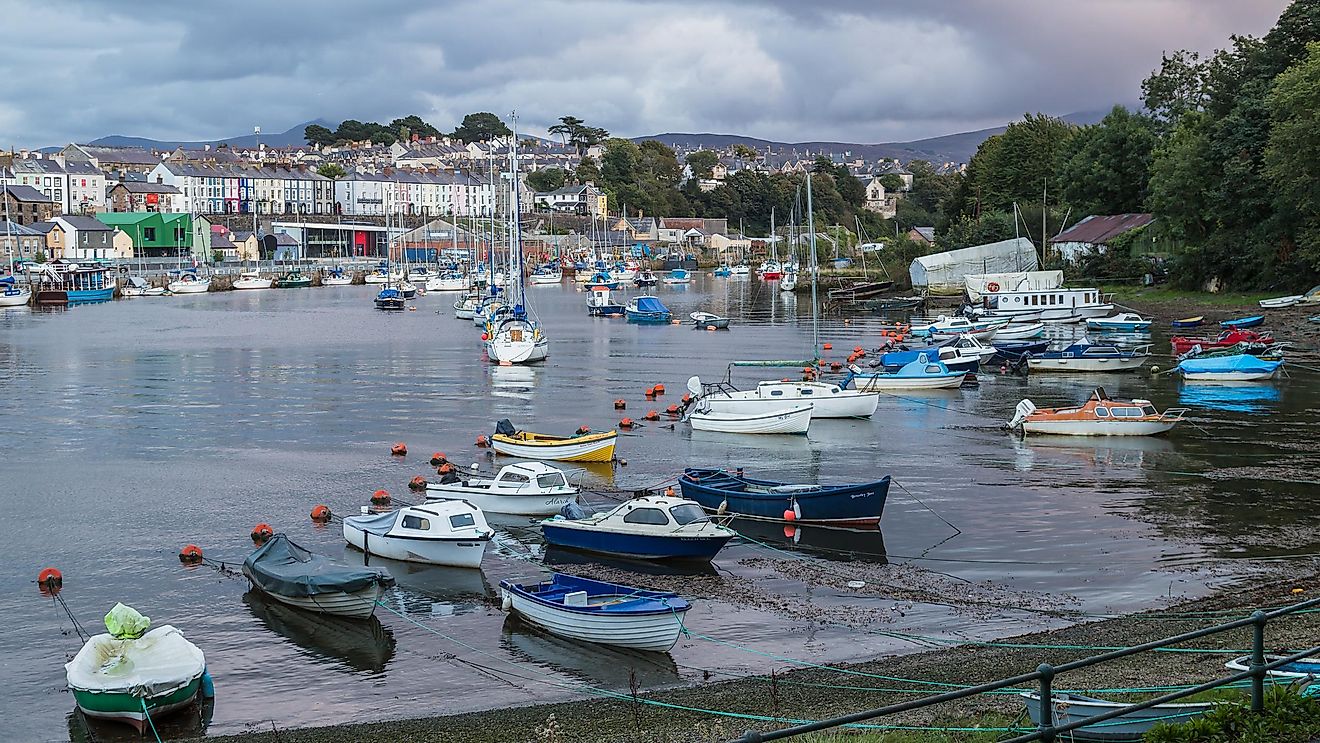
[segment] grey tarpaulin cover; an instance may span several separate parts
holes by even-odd
[[[293,597],[305,597],[337,592],[356,592],[374,583],[388,586],[394,584],[394,579],[382,569],[363,566],[348,566],[310,552],[293,543],[284,534],[277,534],[245,560],[243,573],[256,585],[269,593]]]

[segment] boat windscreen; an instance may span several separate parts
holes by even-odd
[[[670,509],[670,514],[674,521],[680,525],[685,525],[691,523],[709,520],[704,511],[699,505],[688,503],[675,506]]]

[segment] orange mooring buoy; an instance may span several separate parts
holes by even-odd
[[[487,437],[483,435],[479,435],[474,442],[477,447],[485,448],[490,446],[490,441]]]
[[[57,568],[51,567],[46,567],[39,572],[38,579],[38,583],[40,592],[45,595],[53,596],[59,592],[62,587],[62,573]]]
[[[407,447],[405,443],[401,442],[396,442],[391,448],[391,455],[396,456],[406,456],[407,452]]]
[[[621,419],[618,426],[623,429],[632,429],[635,425],[634,421],[630,418],[624,417],[626,418]]]
[[[390,494],[385,489],[380,489],[373,492],[370,500],[373,505],[388,505],[391,500]]]
[[[652,389],[654,390],[655,394],[660,395],[664,394],[666,390],[665,385],[661,384],[656,384]]]
[[[188,565],[197,564],[203,561],[203,553],[201,548],[194,544],[188,544],[180,550],[179,557],[180,562]]]
[[[626,401],[622,399],[618,399],[614,401],[614,408],[619,410],[626,409]]]
[[[437,467],[447,463],[447,458],[444,452],[434,452],[430,460],[431,466]]]
[[[311,520],[315,523],[325,523],[331,520],[331,511],[329,507],[325,505],[319,504],[314,506],[310,513]]]
[[[659,412],[653,409],[646,412],[646,413],[643,417],[644,420],[653,421],[659,420]]]
[[[413,477],[410,481],[408,486],[410,490],[417,491],[422,491],[427,489],[427,480],[422,476],[418,475]]]
[[[259,546],[263,544],[273,536],[273,528],[268,524],[263,522],[256,525],[252,530],[250,535],[253,543]]]

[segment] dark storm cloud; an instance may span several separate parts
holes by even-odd
[[[931,2],[691,0],[573,1],[466,0],[438,3],[393,0],[346,4],[287,0],[181,3],[163,0],[89,0],[42,3],[0,0],[8,47],[0,62],[0,146],[54,144],[112,133],[196,140],[241,134],[256,124],[272,132],[315,117],[387,120],[413,111],[446,128],[471,110],[518,111],[526,129],[541,130],[561,115],[574,114],[625,136],[670,131],[725,131],[777,139],[877,141],[912,138],[1000,124],[1031,110],[1060,114],[1137,100],[1140,80],[1159,63],[1161,52],[1185,47],[1207,51],[1226,44],[1230,34],[1261,34],[1271,26],[1287,0],[935,0]]]

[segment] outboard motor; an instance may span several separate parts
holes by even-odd
[[[514,436],[518,432],[509,419],[502,419],[497,422],[495,433],[506,436]]]
[[[567,520],[579,520],[588,518],[589,514],[576,502],[569,502],[562,507],[559,512],[560,516]]]

